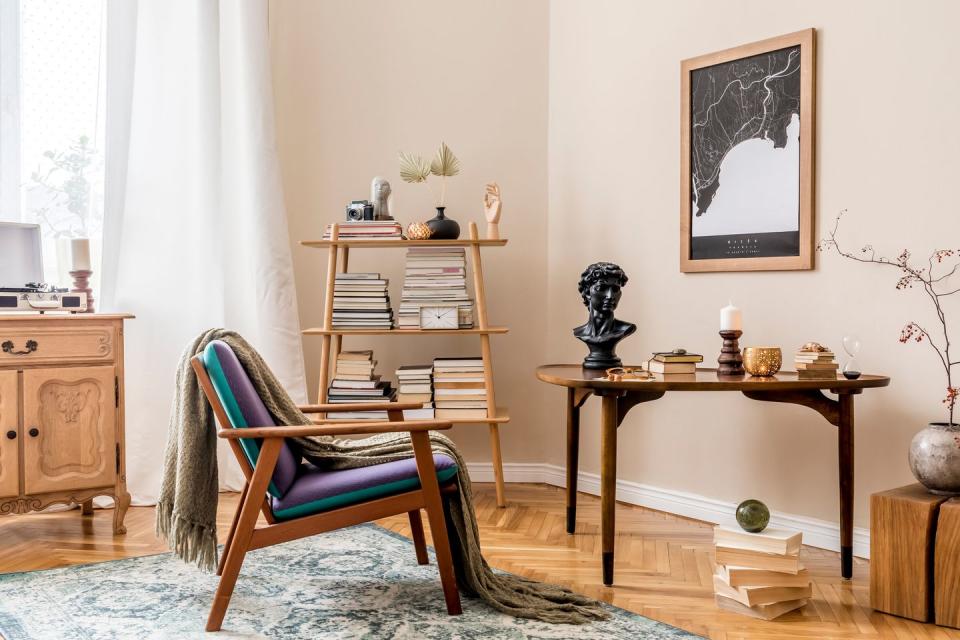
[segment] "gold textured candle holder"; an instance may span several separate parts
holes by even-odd
[[[746,347],[743,352],[743,364],[746,372],[753,376],[758,376],[763,377],[775,375],[780,369],[782,365],[782,350],[778,347]]]

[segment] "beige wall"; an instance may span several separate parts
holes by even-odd
[[[841,209],[850,209],[843,226],[852,247],[868,242],[893,256],[906,246],[918,254],[957,243],[960,219],[954,188],[960,173],[959,82],[954,68],[960,53],[954,27],[960,23],[960,5],[952,2],[685,2],[664,3],[555,1],[551,3],[549,181],[549,361],[581,358],[582,348],[568,333],[585,315],[574,286],[580,269],[600,258],[620,263],[630,277],[617,315],[640,325],[637,334],[621,344],[621,355],[636,363],[654,350],[684,346],[714,360],[719,349],[718,311],[731,297],[744,311],[744,345],[782,345],[787,353],[806,340],[819,340],[839,350],[845,333],[861,337],[864,369],[893,375],[891,388],[862,394],[857,400],[856,453],[857,525],[867,526],[869,493],[912,481],[905,456],[912,434],[931,419],[945,420],[940,403],[946,385],[927,346],[898,344],[899,328],[910,319],[934,325],[932,309],[920,291],[897,292],[895,270],[843,262],[835,255],[817,256],[817,271],[747,274],[681,274],[678,267],[679,63],[682,59],[809,27],[818,28],[817,238]],[[635,409],[620,429],[620,478],[732,501],[756,495],[777,510],[837,521],[836,431],[808,408],[754,403],[736,395],[674,394]],[[584,467],[597,470],[597,430],[591,426],[585,433]],[[560,439],[551,439],[550,462],[563,463]],[[585,424],[596,424],[596,405],[584,417]]]
[[[302,327],[319,326],[327,252],[298,246],[300,239],[319,239],[327,223],[343,220],[344,205],[352,199],[368,198],[370,181],[376,174],[387,177],[394,189],[394,215],[404,224],[434,216],[428,186],[403,184],[398,175],[397,150],[431,153],[444,139],[462,161],[463,173],[448,182],[447,215],[459,221],[464,235],[471,220],[485,230],[482,201],[486,181],[500,182],[505,203],[500,233],[511,241],[506,248],[485,250],[490,322],[511,326],[511,334],[493,337],[498,402],[512,407],[513,423],[503,429],[504,456],[509,460],[542,460],[543,440],[531,437],[542,403],[531,400],[544,391],[531,383],[533,364],[544,359],[546,315],[546,182],[548,13],[546,1],[449,2],[435,0],[412,3],[387,1],[317,2],[282,0],[270,4],[278,140],[294,257]],[[472,337],[386,337],[368,341],[348,340],[345,348],[374,348],[379,372],[392,375],[397,365],[421,362],[443,355],[479,355],[479,340]],[[378,270],[390,277],[394,305],[399,304],[404,251],[369,251],[352,253],[351,270]],[[486,426],[459,426],[453,433],[470,461],[490,460]],[[304,338],[311,397],[318,374],[319,338]]]
[[[868,493],[912,481],[904,458],[911,435],[930,419],[939,419],[943,384],[927,346],[898,344],[899,328],[909,319],[932,323],[932,313],[919,291],[896,292],[894,273],[821,255],[815,272],[681,275],[678,268],[679,60],[811,26],[818,28],[817,236],[839,210],[847,208],[846,231],[853,247],[868,242],[893,255],[908,246],[919,255],[958,238],[958,208],[951,187],[960,173],[959,82],[954,69],[960,46],[953,32],[960,19],[960,6],[952,2],[701,2],[643,3],[628,1],[387,2],[275,2],[270,4],[279,141],[303,326],[318,324],[326,253],[295,246],[298,239],[319,237],[326,223],[340,219],[344,202],[366,196],[372,175],[386,175],[395,188],[397,217],[405,223],[431,215],[428,191],[399,181],[395,156],[398,149],[429,152],[442,137],[461,158],[465,172],[451,183],[449,212],[462,223],[483,220],[479,204],[484,181],[500,180],[506,202],[502,231],[511,243],[486,254],[492,322],[509,324],[513,332],[495,340],[496,381],[502,404],[510,404],[516,421],[504,429],[505,459],[563,464],[561,391],[534,382],[531,371],[541,361],[579,361],[585,350],[569,333],[585,316],[575,286],[581,268],[598,259],[619,262],[631,276],[618,315],[641,326],[619,351],[635,363],[654,350],[682,346],[716,358],[718,310],[731,298],[744,310],[745,345],[782,345],[787,352],[806,340],[819,340],[839,350],[842,336],[855,333],[863,340],[863,368],[893,375],[892,387],[857,398],[857,525],[866,526]],[[633,410],[621,430],[620,478],[730,501],[756,496],[780,511],[837,521],[836,431],[807,408],[756,403],[733,395],[675,394]],[[384,371],[435,355],[477,353],[470,338],[385,338],[371,342]],[[388,272],[398,297],[403,255],[399,251],[352,255],[352,267]],[[584,414],[583,470],[597,471],[597,408],[592,400]],[[483,430],[459,426],[454,435],[473,462],[490,459]],[[318,343],[305,340],[309,379],[317,379]]]

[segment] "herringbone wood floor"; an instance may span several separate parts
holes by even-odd
[[[641,614],[715,639],[770,639],[883,638],[960,639],[959,632],[876,613],[869,608],[868,562],[856,560],[854,581],[840,580],[838,554],[804,547],[801,555],[814,580],[814,599],[804,609],[773,622],[758,621],[718,610],[713,603],[711,581],[713,566],[710,526],[669,514],[618,504],[616,587],[606,588],[600,582],[599,547],[599,499],[581,494],[576,535],[565,534],[563,491],[541,485],[508,485],[509,508],[497,509],[492,485],[474,485],[484,555],[494,567],[535,579],[554,582]],[[22,571],[101,561],[166,551],[153,532],[153,508],[130,508],[126,520],[128,535],[114,537],[111,532],[111,512],[98,510],[93,517],[83,517],[76,511],[0,518],[0,572]],[[237,496],[222,495],[218,520],[224,536],[230,523]],[[383,520],[379,524],[403,534],[408,534],[407,518],[403,516]]]

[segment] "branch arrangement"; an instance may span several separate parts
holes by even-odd
[[[960,292],[960,287],[950,284],[949,279],[960,269],[960,249],[939,249],[930,254],[926,265],[911,264],[912,253],[905,249],[894,260],[878,255],[871,245],[866,245],[857,252],[844,249],[839,243],[837,236],[840,221],[846,210],[840,212],[831,231],[817,246],[817,251],[835,250],[840,256],[857,262],[883,265],[897,269],[901,273],[896,285],[897,290],[911,289],[917,286],[921,287],[934,306],[940,327],[936,337],[915,321],[910,321],[901,331],[900,342],[927,342],[937,355],[946,376],[947,392],[943,402],[948,407],[949,425],[954,425],[954,411],[960,392],[960,387],[954,386],[952,380],[952,368],[960,362],[952,360],[950,335],[946,315],[940,300]]]

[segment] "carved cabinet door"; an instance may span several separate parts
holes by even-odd
[[[19,434],[19,412],[18,407],[19,399],[17,371],[0,371],[0,497],[10,497],[19,495],[18,460]],[[13,438],[7,437],[12,434]]]
[[[116,431],[115,371],[112,366],[27,369],[23,374],[23,401],[24,481],[27,494],[110,486],[114,484],[116,472]]]

